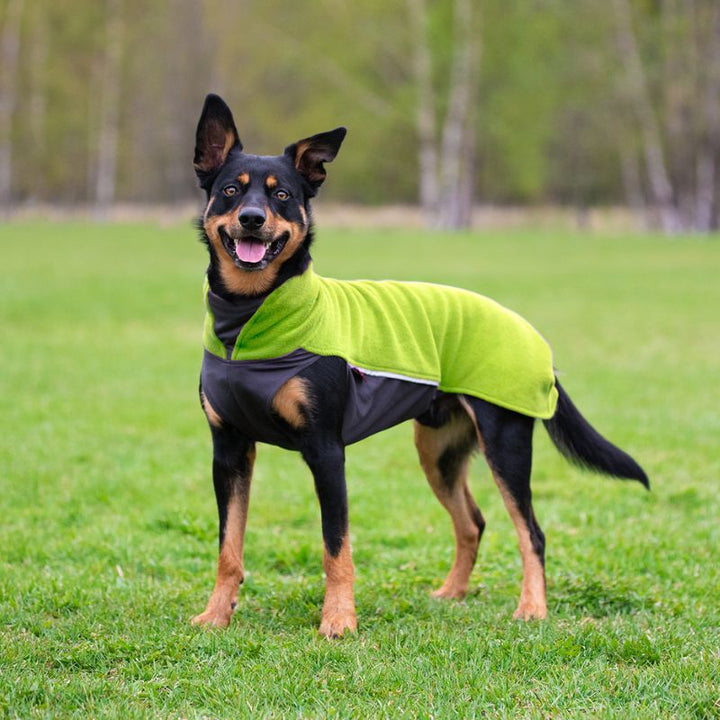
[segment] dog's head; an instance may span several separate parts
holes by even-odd
[[[308,250],[312,238],[309,201],[317,192],[326,177],[324,163],[333,161],[347,132],[342,127],[301,140],[287,147],[281,156],[258,156],[245,153],[230,110],[220,96],[207,95],[197,129],[194,165],[200,185],[207,192],[207,203],[202,220],[202,233],[211,255],[211,279],[221,283],[222,289],[232,294],[259,295],[267,292],[288,276],[303,270],[309,260]]]

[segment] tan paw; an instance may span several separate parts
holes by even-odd
[[[547,616],[547,609],[545,603],[526,601],[521,600],[516,610],[513,615],[513,619],[519,619],[525,621],[537,619],[545,619]]]
[[[235,608],[235,602],[215,602],[211,599],[205,611],[191,619],[192,625],[201,625],[222,628],[228,628]]]
[[[339,611],[334,613],[323,613],[322,621],[319,630],[320,634],[328,638],[339,638],[343,636],[346,630],[351,632],[355,632],[357,628],[357,620],[354,612],[345,612]]]
[[[440,599],[451,599],[462,600],[465,596],[467,592],[467,587],[445,583],[438,589],[431,593],[432,597]]]

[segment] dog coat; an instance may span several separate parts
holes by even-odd
[[[288,433],[271,410],[272,399],[282,384],[322,356],[336,356],[346,360],[350,395],[341,434],[347,444],[426,411],[438,392],[470,395],[531,417],[550,418],[554,414],[557,398],[551,350],[539,333],[523,318],[486,297],[465,290],[428,283],[384,281],[342,281],[318,276],[311,266],[303,273],[288,280],[263,298],[228,301],[212,293],[205,281],[206,307],[202,387],[211,404],[224,420],[232,423],[257,440],[288,446]]]

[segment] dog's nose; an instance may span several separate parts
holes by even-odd
[[[242,227],[247,230],[257,230],[263,225],[266,219],[265,213],[260,208],[244,208],[239,214],[239,221]]]

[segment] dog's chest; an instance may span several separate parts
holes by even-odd
[[[298,349],[288,355],[270,360],[254,361],[223,360],[205,350],[200,384],[213,409],[224,420],[254,440],[296,450],[297,433],[282,420],[273,409],[273,399],[282,385],[318,360],[320,356]],[[437,394],[437,388],[432,385],[409,382],[399,379],[369,375],[346,364],[346,391],[342,427],[342,441],[348,445],[409,419],[416,417],[426,411]]]
[[[211,405],[223,421],[232,425],[254,440],[293,449],[296,435],[277,415],[272,408],[272,400],[282,385],[317,360],[317,356],[299,350],[284,357],[271,360],[249,361],[222,360],[205,350],[201,374],[201,386]]]

